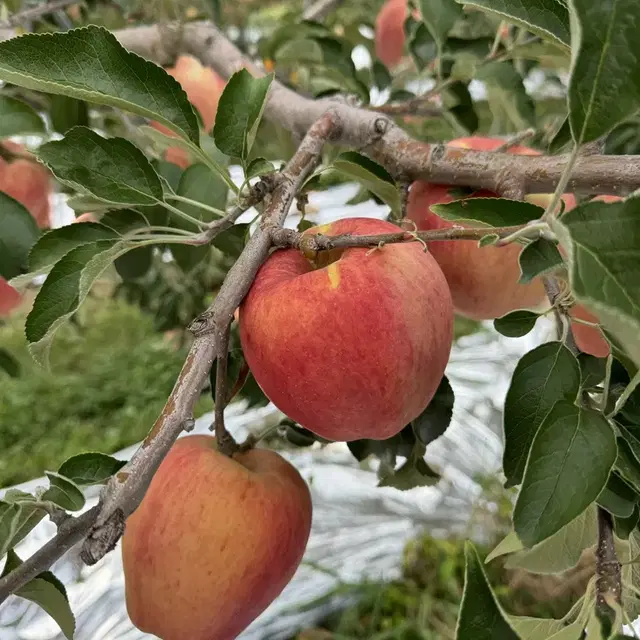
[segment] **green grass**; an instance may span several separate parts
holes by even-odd
[[[10,323],[0,327],[0,346],[10,351],[21,363],[20,377],[12,378],[0,371],[0,488],[41,476],[45,470],[55,470],[67,458],[88,449],[110,453],[141,440],[154,422],[171,390],[184,359],[184,351],[174,349],[160,333],[154,332],[152,318],[145,316],[136,308],[121,302],[94,299],[87,301],[82,310],[79,326],[70,325],[60,330],[54,341],[49,372],[38,367],[29,356],[23,331],[24,317],[12,318]]]

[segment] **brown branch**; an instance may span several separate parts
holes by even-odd
[[[4,21],[0,21],[0,28],[9,28],[18,26],[25,22],[37,19],[65,8],[70,5],[78,3],[78,0],[54,0],[50,2],[45,2],[36,7],[29,8],[10,16],[8,20]]]
[[[599,616],[613,619],[615,613],[606,600],[621,604],[622,585],[621,580],[621,566],[616,554],[614,538],[612,515],[599,506],[597,510],[598,534],[598,541],[596,551],[596,610]]]

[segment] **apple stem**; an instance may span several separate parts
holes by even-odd
[[[232,435],[226,430],[224,419],[224,410],[227,404],[229,393],[227,386],[227,375],[228,353],[230,338],[230,322],[226,327],[219,330],[217,337],[217,348],[215,398],[214,420],[216,441],[218,450],[226,456],[231,457],[238,451],[239,447]]]

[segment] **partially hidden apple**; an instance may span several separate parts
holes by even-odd
[[[4,192],[22,204],[32,215],[40,228],[48,228],[50,224],[50,205],[49,198],[51,190],[50,174],[45,166],[35,161],[20,157],[10,161],[0,157],[0,191]],[[3,141],[1,145],[11,152],[17,154],[24,152],[24,148],[18,144],[7,141]]]
[[[394,435],[421,413],[431,400],[440,382],[449,357],[453,334],[453,314],[451,296],[443,274],[433,257],[417,241],[400,244],[389,244],[377,249],[353,248],[320,252],[315,259],[309,259],[297,250],[289,249],[274,252],[259,271],[239,313],[241,343],[248,364],[256,380],[270,400],[289,417],[311,431],[329,440],[385,439]],[[388,222],[365,218],[349,218],[309,229],[307,233],[366,235],[398,232],[398,227]]]
[[[269,450],[254,449],[227,457],[218,451],[213,436],[195,435],[179,439],[159,467],[140,505],[127,520],[122,545],[127,610],[134,626],[163,640],[233,640],[277,597],[292,578],[303,556],[311,527],[312,507],[309,490],[298,471],[279,454]]]
[[[387,0],[380,9],[375,22],[375,50],[377,58],[387,67],[392,68],[402,60],[404,54],[405,38],[404,25],[407,13],[407,0]]]
[[[7,317],[15,308],[19,306],[22,300],[21,294],[8,283],[6,279],[0,276],[0,317]]]
[[[520,308],[538,309],[547,304],[543,282],[538,278],[528,284],[519,284],[521,273],[518,260],[522,247],[516,244],[499,247],[491,246],[479,247],[477,240],[433,241],[428,243],[429,249],[441,268],[450,287],[456,313],[476,320],[493,319]],[[414,221],[419,230],[432,230],[450,228],[454,225],[471,226],[463,223],[447,221],[430,210],[431,205],[451,202],[459,197],[454,187],[417,181],[411,186],[407,210],[408,218]],[[505,142],[497,138],[469,137],[451,141],[448,146],[485,151],[493,151]],[[550,194],[532,194],[526,197],[532,203],[544,206],[549,202]],[[521,155],[540,155],[536,150],[517,145],[509,148],[509,152]],[[499,197],[494,192],[480,189],[467,197]],[[573,194],[564,194],[565,209],[573,208],[576,202]]]
[[[205,132],[209,131],[214,125],[219,100],[226,85],[226,81],[210,68],[204,66],[195,57],[187,55],[180,55],[177,60],[175,66],[166,70],[178,81],[186,93],[189,100],[201,115]],[[188,153],[184,150],[177,147],[170,147],[165,154],[165,159],[183,168],[187,168],[191,161]],[[172,137],[176,135],[164,126],[154,121],[151,125],[158,130]]]

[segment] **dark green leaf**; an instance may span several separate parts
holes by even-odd
[[[176,205],[184,212],[197,219],[208,222],[213,220],[223,215],[227,202],[228,187],[224,181],[207,166],[201,163],[197,163],[192,165],[183,172],[177,190],[177,195],[190,199],[221,211],[223,213],[217,214],[196,206],[180,202]]]
[[[611,332],[635,363],[640,365],[640,342],[638,338],[640,331],[640,198],[635,197],[619,203],[590,202],[564,214],[553,226],[569,253],[570,280],[575,296],[596,315],[607,330]]]
[[[531,331],[535,325],[539,315],[531,311],[525,310],[516,310],[494,320],[494,327],[498,332],[507,337],[520,337],[525,335]]]
[[[40,234],[36,221],[24,206],[0,190],[0,276],[8,280],[27,270],[29,252]]]
[[[582,381],[581,385],[583,389],[590,389],[603,382],[606,372],[606,359],[600,358],[584,353],[579,353],[578,358],[580,366]]]
[[[457,0],[467,5],[474,6],[480,9],[494,13],[501,18],[518,25],[544,38],[552,40],[564,47],[568,47],[570,40],[570,24],[569,15],[565,2],[557,0],[526,0],[526,2],[519,0]]]
[[[101,27],[90,26],[54,34],[29,34],[0,43],[0,79],[31,89],[53,94],[60,94],[92,102],[116,107],[160,122],[173,131],[197,145],[200,141],[197,117],[180,84],[160,67],[124,49],[113,34]]]
[[[564,262],[562,257],[555,243],[540,237],[523,248],[519,256],[519,261],[521,272],[520,283],[527,284],[540,275],[551,272]]]
[[[438,54],[438,47],[437,43],[425,24],[419,23],[410,36],[408,42],[408,47],[416,65],[419,70],[423,70],[428,65],[432,63],[436,58]]]
[[[640,510],[638,506],[635,506],[635,508],[630,516],[625,518],[623,517],[614,516],[614,530],[617,537],[626,540],[628,539],[631,533],[636,527],[640,518]]]
[[[37,112],[28,104],[20,100],[4,95],[0,95],[0,139],[12,136],[32,134],[44,134],[46,129],[43,121]]]
[[[50,113],[51,121],[55,131],[64,134],[70,129],[76,126],[89,126],[89,115],[87,103],[82,100],[80,100],[62,95],[53,95],[52,99]]]
[[[392,80],[391,75],[386,67],[378,60],[374,60],[372,69],[374,85],[380,90],[384,90],[391,84]],[[394,98],[394,100],[398,100],[400,98]]]
[[[572,68],[568,96],[569,116],[573,138],[579,144],[590,142],[606,134],[623,120],[637,111],[640,103],[640,41],[637,36],[638,26],[638,6],[636,0],[612,0],[606,3],[601,3],[590,0],[572,0],[571,7],[575,21],[580,24],[572,29]]]
[[[80,485],[84,485],[99,484],[104,482],[126,464],[126,461],[116,459],[108,455],[96,452],[86,452],[72,457],[66,460],[59,468],[58,473],[67,478]]]
[[[444,219],[451,221],[461,221],[479,223],[474,226],[483,226],[494,227],[522,225],[530,221],[539,219],[544,212],[543,208],[528,202],[512,200],[501,198],[463,198],[449,203],[432,205],[431,210]]]
[[[236,384],[240,379],[241,373],[246,364],[242,350],[239,348],[234,348],[229,351],[227,363],[227,392],[232,393]],[[215,397],[217,373],[217,361],[214,362],[210,370],[209,379],[211,394],[215,405]],[[225,402],[230,402],[232,398],[230,396]]]
[[[399,433],[392,437],[385,440],[372,440],[364,439],[347,442],[347,445],[352,454],[359,461],[363,461],[372,454],[380,458],[386,457],[395,460],[396,456],[410,457],[414,451],[416,446],[416,437],[412,426],[408,425]]]
[[[19,528],[22,506],[18,504],[11,504],[4,501],[0,501],[0,559],[13,547],[13,540]]]
[[[449,32],[455,23],[462,15],[462,7],[453,0],[420,0],[420,7],[423,20],[429,30],[441,49]]]
[[[433,398],[428,405],[420,415],[411,422],[417,439],[425,446],[426,446],[444,434],[450,423],[453,411],[454,401],[454,394],[449,381],[444,375]]]
[[[488,581],[476,550],[468,541],[465,545],[465,584],[460,609],[456,632],[456,640],[518,640],[518,635],[513,631],[501,609]]]
[[[42,494],[42,500],[52,502],[65,510],[76,511],[82,508],[85,503],[84,495],[77,485],[71,480],[57,473],[51,472],[45,472],[50,482],[50,487]]]
[[[534,349],[522,357],[515,369],[505,401],[504,418],[505,447],[503,461],[504,472],[507,478],[507,486],[518,485],[522,479],[529,450],[539,427],[547,414],[558,400],[576,398],[580,385],[580,372],[578,362],[566,346],[559,342],[550,342]]]
[[[623,437],[629,446],[635,458],[640,465],[640,427],[633,425],[625,426],[618,422],[617,427],[621,436]]]
[[[269,174],[275,172],[276,169],[273,163],[261,157],[253,159],[249,164],[246,171],[246,179],[249,179]]]
[[[115,259],[114,265],[117,272],[123,280],[127,281],[139,279],[143,277],[148,273],[153,261],[153,248],[150,244],[146,246],[140,247],[127,252]]]
[[[3,372],[12,377],[19,377],[20,373],[20,364],[18,360],[6,349],[0,347],[0,371],[5,371]]]
[[[610,476],[608,482],[597,499],[597,503],[613,515],[623,518],[629,518],[633,513],[636,502],[640,499],[640,497],[621,477],[614,472]]]
[[[262,78],[254,78],[245,68],[234,74],[228,82],[220,99],[214,130],[214,137],[217,147],[224,153],[232,157],[236,157],[246,160],[253,144],[266,102],[273,75],[269,75]]]
[[[579,407],[564,399],[555,404],[540,426],[531,447],[520,492],[516,504],[513,517],[515,530],[525,546],[532,546],[551,536],[585,510],[599,495],[607,482],[617,454],[615,434],[609,423],[600,413]],[[590,460],[589,464],[585,466],[584,460]]]
[[[402,466],[389,475],[385,475],[380,481],[378,486],[383,487],[392,487],[404,491],[419,487],[436,485],[440,480],[441,476],[431,468],[422,457],[412,455]],[[421,446],[417,449],[424,450]]]
[[[617,437],[617,443],[618,453],[615,466],[616,471],[636,492],[640,494],[640,463],[635,457],[627,441],[621,437]]]
[[[163,188],[159,177],[143,153],[132,143],[122,138],[105,139],[86,127],[74,127],[62,140],[46,143],[39,148],[38,155],[60,180],[82,192],[86,192],[106,202],[133,206],[138,205],[151,205],[163,199]]]
[[[237,258],[243,250],[245,243],[245,238],[250,224],[237,224],[216,236],[212,243],[215,247],[230,257]]]
[[[285,420],[282,424],[286,427],[286,437],[287,441],[296,446],[301,447],[308,447],[314,444],[317,440],[316,436],[311,432],[297,424],[284,424]]]
[[[464,127],[468,133],[473,133],[479,128],[479,118],[476,112],[473,100],[466,83],[460,81],[454,83],[447,88],[443,100],[448,111],[454,116],[458,123]]]

